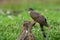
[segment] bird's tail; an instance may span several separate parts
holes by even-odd
[[[43,25],[40,24],[40,27],[44,38],[46,38],[46,36],[45,32],[43,28]]]

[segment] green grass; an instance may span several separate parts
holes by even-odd
[[[15,16],[13,16],[13,20],[9,19],[5,14],[4,15],[0,15],[0,40],[16,40],[17,37],[18,37],[18,36],[21,33],[21,27],[22,27],[22,24],[24,20],[29,20],[29,21],[32,21],[32,20],[29,14],[27,13],[27,11],[25,11],[25,9],[31,7],[34,8],[37,11],[43,15],[47,18],[47,21],[50,26],[52,28],[50,31],[46,27],[44,27],[44,30],[45,30],[47,37],[45,40],[60,40],[60,11],[58,11],[56,10],[57,8],[60,8],[60,5],[53,5],[51,4],[50,5],[49,4],[47,5],[45,4],[44,5],[39,3],[31,4],[30,5],[29,4],[18,4],[19,5],[11,4],[7,6],[7,5],[4,4],[3,6],[0,7],[0,8],[2,8],[3,10],[11,9],[11,10],[22,10],[23,12],[17,16],[15,17]],[[44,40],[43,38],[43,36],[38,23],[33,28],[32,32],[33,32],[34,35],[36,37],[37,40]],[[47,11],[45,11],[46,9]],[[54,9],[56,9],[54,10]]]

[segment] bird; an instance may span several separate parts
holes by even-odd
[[[43,26],[49,27],[47,28],[50,29],[50,28],[45,17],[46,16],[40,15],[42,14],[37,12],[32,8],[28,8],[27,10],[30,15],[30,16],[34,21],[39,23],[42,33],[45,39],[46,37],[46,35],[44,31]]]

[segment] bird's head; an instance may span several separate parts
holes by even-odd
[[[33,11],[35,9],[31,8],[28,8],[28,11]]]
[[[35,10],[32,8],[28,8],[28,13],[30,13]]]

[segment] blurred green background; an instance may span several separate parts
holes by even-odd
[[[30,16],[26,10],[24,10],[30,7],[34,9],[38,12],[45,16],[49,25],[52,29],[49,31],[45,26],[44,29],[46,33],[47,37],[46,39],[43,39],[43,36],[38,23],[35,23],[37,24],[33,27],[32,31],[36,38],[36,40],[60,40],[60,0],[0,0],[0,10],[4,10],[4,11],[8,10],[13,11],[13,10],[18,11],[23,11],[16,16],[12,16],[14,15],[13,13],[11,18],[10,19],[6,13],[1,13],[0,11],[0,40],[16,40],[16,39],[21,32],[22,22],[23,24],[24,20],[27,20],[32,21],[31,17]]]

